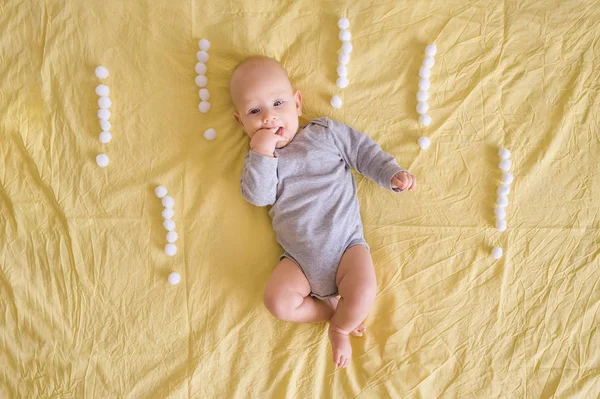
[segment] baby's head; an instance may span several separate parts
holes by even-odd
[[[271,130],[273,134],[278,134],[282,136],[282,140],[277,143],[277,148],[281,148],[291,142],[297,132],[302,108],[302,98],[299,91],[294,91],[286,71],[280,63],[270,58],[261,56],[255,56],[242,61],[233,71],[230,81],[230,94],[236,110],[234,117],[248,135],[252,138],[256,132],[265,129]]]

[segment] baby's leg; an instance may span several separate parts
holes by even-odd
[[[331,319],[333,312],[333,308],[328,304],[309,296],[311,290],[310,285],[304,274],[296,264],[288,258],[284,258],[277,266],[273,272],[266,287],[264,295],[264,303],[268,310],[276,317],[282,320],[296,322],[316,322],[327,321]]]
[[[346,367],[350,362],[352,350],[350,344],[348,334],[357,328],[366,317],[376,296],[376,279],[372,260],[368,249],[362,245],[357,245],[348,249],[343,256],[337,273],[336,280],[341,299],[331,320],[329,335],[332,345],[334,363],[340,367]]]

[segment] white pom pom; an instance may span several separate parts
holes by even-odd
[[[502,207],[504,208],[508,206],[509,202],[507,197],[505,196],[498,196],[497,199],[497,205],[498,207]]]
[[[432,120],[432,119],[429,115],[425,114],[419,116],[419,123],[424,126],[428,126],[431,124]]]
[[[206,113],[210,110],[211,106],[210,102],[206,101],[201,101],[199,104],[198,108],[200,112],[205,113]]]
[[[199,45],[199,49],[203,51],[207,51],[210,49],[211,45],[210,41],[204,38],[200,40],[198,44]]]
[[[505,219],[506,217],[506,211],[504,207],[497,206],[496,208],[495,206],[494,212],[497,219]]]
[[[502,219],[497,219],[496,222],[496,229],[501,232],[505,231],[507,228],[507,224],[506,220]]]
[[[429,69],[433,67],[435,63],[434,58],[428,56],[424,58],[423,65],[425,68]]]
[[[211,141],[215,139],[216,137],[216,130],[212,128],[208,128],[204,133],[204,135],[205,139]]]
[[[162,197],[162,203],[163,207],[167,208],[172,209],[174,205],[174,200],[171,196],[165,195],[167,196]]]
[[[341,18],[338,22],[337,24],[340,29],[348,29],[350,25],[350,23],[348,19],[346,18]]]
[[[100,119],[99,121],[101,129],[106,132],[110,131],[112,126],[112,124],[107,120]]]
[[[501,148],[498,153],[501,159],[509,159],[511,154],[509,150],[505,148]]]
[[[98,104],[99,108],[103,109],[107,109],[111,107],[112,103],[112,102],[109,97],[103,96],[101,96],[98,100]]]
[[[343,41],[347,41],[351,40],[351,35],[350,31],[346,29],[341,29],[339,35],[339,40]]]
[[[500,161],[499,166],[500,169],[505,172],[509,171],[512,165],[512,163],[511,161],[507,159],[504,159]]]
[[[431,44],[426,47],[425,52],[426,55],[431,57],[435,56],[436,52],[437,52],[437,48],[436,44]]]
[[[107,85],[101,84],[96,87],[95,91],[98,96],[108,96],[109,92],[109,88]]]
[[[167,242],[172,243],[176,242],[178,238],[178,234],[174,231],[171,231],[167,233],[166,238]]]
[[[174,221],[170,219],[165,219],[163,222],[163,226],[166,230],[171,231],[172,231],[175,229],[176,225]]]
[[[426,114],[429,109],[427,102],[419,101],[416,108],[419,114],[422,115]]]
[[[104,79],[108,77],[109,76],[109,72],[107,68],[103,66],[99,66],[95,68],[95,75],[100,79]]]
[[[198,51],[196,55],[198,61],[202,63],[206,63],[208,61],[209,57],[208,53],[206,51],[202,50],[200,51]]]
[[[174,210],[170,208],[164,208],[162,212],[162,215],[163,219],[167,220],[168,219],[172,219],[174,215]]]
[[[165,247],[165,254],[168,256],[173,256],[177,253],[177,249],[176,245],[172,243],[168,243]],[[178,273],[171,273],[169,276],[169,282],[173,285],[177,285],[180,281],[180,277]]]
[[[509,186],[505,184],[501,184],[498,188],[497,193],[499,194],[497,195],[501,195],[505,196],[508,195],[510,191],[510,187]]]
[[[333,96],[330,102],[331,106],[337,109],[341,108],[342,104],[342,99],[338,96]]]
[[[208,101],[210,97],[210,94],[208,89],[203,88],[199,90],[199,96],[202,101]]]
[[[502,175],[502,179],[503,183],[510,185],[514,181],[514,177],[511,173],[507,172]]]
[[[421,149],[425,150],[429,148],[431,144],[431,140],[424,136],[418,139],[418,143]]]
[[[340,88],[344,88],[348,86],[349,82],[348,78],[345,76],[341,76],[337,78],[336,85]]]
[[[96,158],[97,165],[103,168],[109,165],[109,159],[107,155],[105,154],[99,154]]]
[[[206,86],[208,81],[207,77],[202,75],[198,75],[195,79],[195,82],[198,87],[204,87]]]
[[[112,136],[110,132],[106,131],[104,131],[100,133],[99,137],[99,141],[104,144],[108,143],[112,140]]]
[[[176,285],[180,282],[181,278],[180,274],[176,272],[173,272],[169,274],[168,278],[168,282],[172,285]],[[177,250],[176,246],[171,247],[170,248],[168,244],[165,248],[165,253],[169,256],[173,256],[177,251]]]
[[[348,64],[350,60],[350,58],[349,54],[343,54],[343,53],[338,55],[338,59],[339,63],[343,64],[344,65]]]
[[[100,109],[97,111],[97,115],[100,120],[109,120],[111,115],[111,112],[107,109]]]
[[[424,91],[429,89],[430,87],[430,81],[427,79],[421,79],[419,82],[419,88]]]
[[[205,75],[207,70],[207,68],[206,64],[199,62],[195,65],[195,72],[199,75]]]
[[[163,186],[157,186],[155,189],[155,193],[157,197],[162,199],[163,198],[167,195],[167,189]]]
[[[424,79],[429,79],[431,75],[431,73],[429,69],[425,67],[421,67],[419,71],[419,76]]]
[[[337,67],[336,71],[339,77],[340,76],[347,76],[348,71],[346,66],[342,64],[341,64]]]
[[[342,44],[341,49],[342,53],[345,54],[349,54],[352,52],[353,48],[352,44],[348,41],[344,41]]]
[[[424,90],[417,92],[417,100],[420,101],[426,101],[429,99],[429,95],[428,91],[422,91]]]
[[[502,248],[496,247],[495,246],[492,250],[491,255],[494,258],[492,259],[496,259],[496,260],[501,258],[503,254],[503,252]]]

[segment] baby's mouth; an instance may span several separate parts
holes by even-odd
[[[279,129],[278,127],[275,133],[277,135],[283,136],[283,127],[279,127]]]

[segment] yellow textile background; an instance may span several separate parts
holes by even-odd
[[[172,398],[352,398],[466,398],[596,398],[600,393],[600,128],[600,1],[591,1],[385,1],[174,1],[42,1],[4,0],[0,8],[0,397]],[[330,116],[367,133],[420,179],[417,192],[395,195],[357,176],[365,231],[375,262],[380,289],[363,339],[353,339],[354,361],[347,370],[334,370],[325,325],[296,325],[275,320],[261,304],[262,291],[281,251],[274,238],[266,208],[256,208],[245,202],[239,192],[239,178],[248,140],[234,123],[226,84],[232,67],[246,56],[258,53],[281,59],[305,100],[305,117]],[[432,126],[418,128],[415,111],[418,71],[426,44],[435,41],[438,46],[430,99]],[[501,145],[512,150],[515,180],[509,198],[507,232],[495,231],[493,207],[500,176],[497,151]],[[114,140],[107,145],[99,144],[94,66],[108,66]],[[173,259],[164,256],[165,233],[161,225],[161,206],[152,189],[163,183],[174,198],[179,251]],[[349,67],[350,84],[344,91],[335,87],[339,16],[350,17],[354,49]],[[203,36],[212,41],[207,74],[212,106],[209,114],[198,113],[198,89],[194,84],[197,42]],[[96,165],[94,156],[105,149],[112,163],[104,170]],[[174,288],[165,281],[170,270],[181,272],[182,282]],[[504,247],[505,257],[495,262],[489,254],[493,245]],[[434,144],[423,153],[415,142],[423,134]],[[218,139],[208,143],[201,134],[209,127],[216,128]],[[329,106],[333,93],[345,100],[340,111]]]

